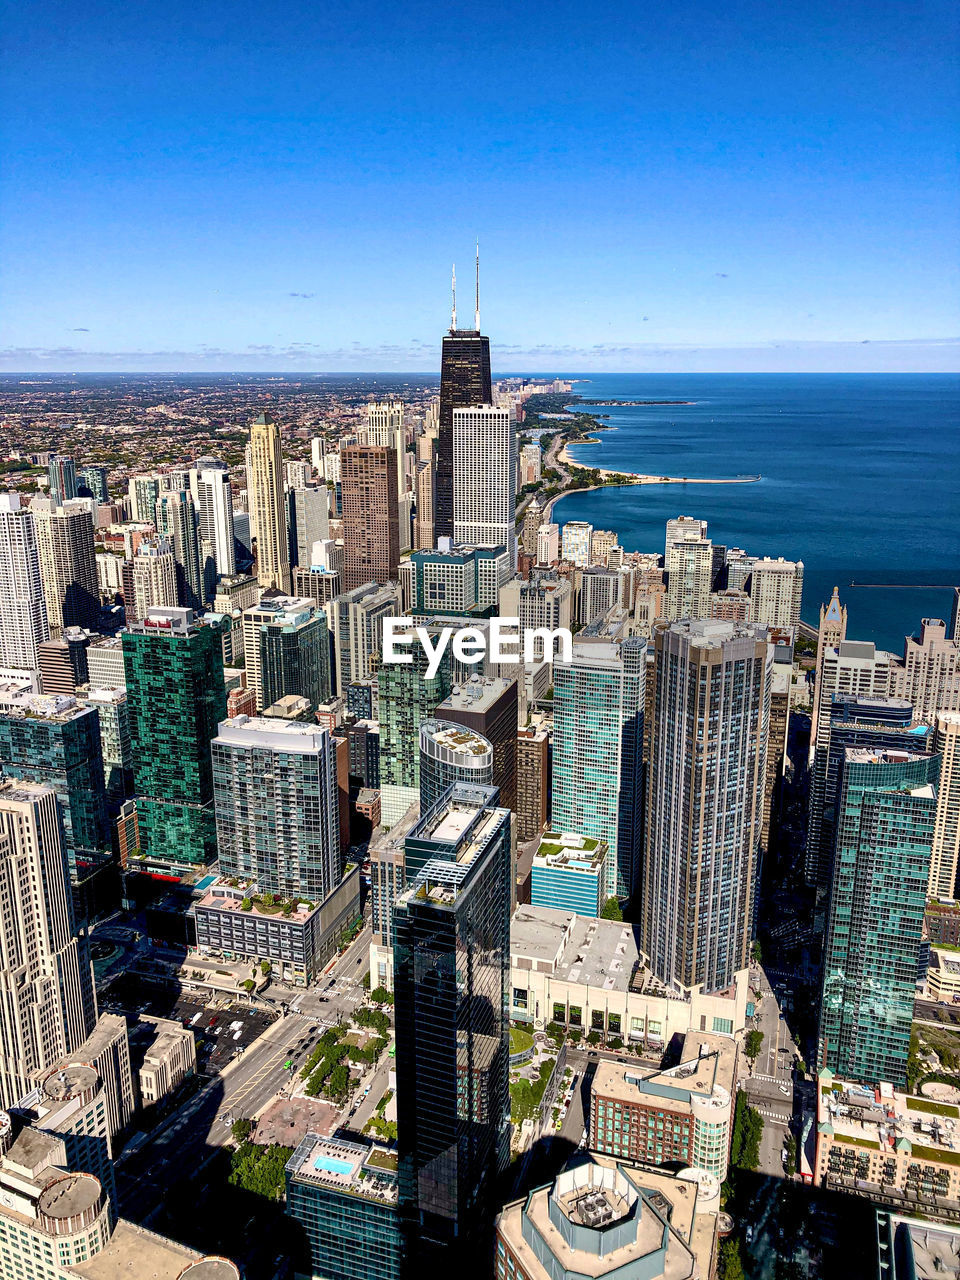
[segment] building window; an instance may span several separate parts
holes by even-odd
[[[724,1034],[732,1034],[733,1030],[733,1020],[719,1017],[713,1017],[713,1032]]]
[[[515,988],[513,990],[513,1003],[515,1007],[526,1009],[528,995],[527,990]]]
[[[569,1022],[571,1026],[580,1027],[582,1024],[582,1009],[578,1006],[571,1005],[569,1009]]]

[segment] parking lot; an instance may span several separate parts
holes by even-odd
[[[232,1002],[200,993],[178,993],[176,988],[149,984],[137,979],[122,978],[111,987],[108,999],[102,1002],[102,1011],[123,1013],[133,1019],[144,1014],[178,1021],[194,1030],[197,1043],[198,1070],[208,1075],[216,1075],[264,1032],[277,1016],[245,1003]]]

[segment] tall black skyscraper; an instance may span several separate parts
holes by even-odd
[[[457,329],[456,296],[456,278],[454,272],[452,320],[450,331],[443,339],[442,347],[439,428],[435,455],[436,477],[435,538],[454,536],[454,508],[453,475],[454,464],[453,421],[454,409],[492,403],[492,385],[489,338],[480,334],[479,301],[479,268],[477,268],[477,287],[475,317],[475,329]]]
[[[411,1274],[431,1274],[452,1263],[459,1275],[493,1275],[492,1258],[484,1255],[491,1243],[495,1185],[509,1157],[509,1015],[510,811],[497,806],[497,788],[456,782],[405,838],[407,887],[393,911],[399,1176],[399,1204]]]

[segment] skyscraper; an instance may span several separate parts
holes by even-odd
[[[941,758],[930,876],[928,891],[929,897],[956,898],[958,874],[960,870],[960,711],[943,711],[937,714],[933,749]]]
[[[605,866],[604,896],[629,897],[637,887],[641,795],[643,718],[645,675],[645,644],[632,638],[619,645],[611,642],[574,642],[571,662],[554,662],[554,723],[551,821],[557,830],[575,832],[607,843],[609,854]]]
[[[198,513],[201,535],[212,547],[218,577],[231,577],[237,572],[232,486],[226,466],[218,458],[199,458],[191,474],[191,488]]]
[[[51,454],[48,461],[49,493],[55,506],[60,506],[65,502],[77,497],[77,479],[75,462],[72,457],[61,455]]]
[[[227,712],[219,623],[230,621],[213,614],[198,623],[189,609],[152,609],[122,634],[141,851],[147,858],[161,864],[210,864],[216,857],[210,744]]]
[[[404,405],[401,400],[371,403],[367,405],[367,418],[365,426],[358,432],[360,444],[393,448],[396,454],[398,500],[407,491],[406,464],[406,435],[404,425]]]
[[[489,404],[492,400],[492,387],[489,338],[480,334],[478,295],[475,316],[475,329],[461,330],[457,328],[455,277],[451,328],[442,341],[440,400],[438,430],[435,453],[436,502],[434,528],[434,537],[455,537],[454,472],[454,409]]]
[[[8,781],[0,784],[0,990],[4,1010],[0,1022],[0,1107],[10,1108],[28,1093],[39,1074],[76,1051],[95,1026],[96,1008],[89,960],[76,935],[66,860],[56,796],[51,788],[28,782]]]
[[[563,527],[562,531],[561,554],[562,559],[580,567],[587,567],[592,561],[592,548],[593,526],[584,521],[568,521]]]
[[[51,637],[57,638],[65,627],[77,626],[92,629],[97,627],[100,611],[94,540],[93,520],[88,499],[78,499],[57,506],[52,499],[36,498],[31,505],[35,521],[39,563]]]
[[[154,523],[156,503],[161,491],[161,477],[157,475],[137,475],[130,478],[128,485],[128,499],[131,521],[143,523]]]
[[[796,627],[800,620],[804,566],[802,561],[786,561],[782,557],[777,559],[767,558],[757,559],[752,566],[749,620],[758,625],[780,628]]]
[[[842,1077],[873,1085],[882,1080],[902,1089],[905,1085],[923,919],[930,868],[940,757],[918,756],[906,752],[848,748],[843,760],[832,887],[824,958],[820,1032],[820,1064]]]
[[[89,875],[90,869],[110,861],[102,749],[98,711],[82,706],[71,696],[27,694],[11,698],[0,711],[0,764],[5,775],[45,785],[55,791],[60,809],[64,848],[67,854],[72,882],[77,885]]]
[[[434,717],[438,706],[451,690],[449,648],[445,653],[439,669],[433,677],[426,676],[427,656],[422,644],[414,643],[410,648],[412,660],[409,664],[385,664],[378,673],[380,744],[381,820],[386,827],[394,825],[410,805],[420,797],[420,774],[419,731],[422,723]]]
[[[162,491],[157,502],[155,522],[158,534],[165,539],[173,552],[176,565],[177,597],[179,606],[197,611],[203,608],[205,596],[201,562],[199,531],[197,514],[192,497],[185,490]]]
[[[289,490],[287,497],[289,508],[290,546],[291,564],[308,570],[313,564],[313,545],[328,538],[329,532],[329,492],[324,485],[320,488],[297,488]]]
[[[435,545],[436,467],[436,436],[424,435],[417,442],[416,487],[416,514],[413,544],[415,550],[431,550]]]
[[[492,1191],[509,1155],[508,1033],[510,812],[496,806],[496,789],[455,784],[404,840],[409,887],[393,907],[393,924],[400,1213],[407,1233],[407,1257],[418,1272],[451,1266],[490,1275],[482,1260],[494,1208]]]
[[[399,525],[396,462],[396,450],[378,445],[351,445],[341,449],[341,488],[344,549],[343,581],[345,590],[350,590],[372,581],[382,584],[397,579],[399,563]]]
[[[817,751],[810,783],[805,864],[809,882],[828,896],[832,878],[842,763],[848,748],[859,747],[877,751],[887,749],[924,753],[932,747],[932,728],[916,724],[912,705],[904,699],[846,694],[832,696],[828,729]]]
[[[299,896],[320,902],[340,883],[342,863],[339,835],[336,753],[330,732],[318,725],[242,716],[222,722],[212,745],[214,791],[220,874],[252,881],[261,892],[277,893],[288,899]]]
[[[383,586],[370,582],[350,591],[345,591],[327,605],[327,614],[333,633],[338,693],[343,695],[350,684],[359,683],[369,678],[379,666],[382,644],[383,617],[402,613],[399,584],[393,583]]]
[[[251,426],[249,446],[250,460],[248,483],[251,521],[257,536],[257,577],[262,586],[289,592],[291,585],[280,433],[277,424],[269,413],[259,413]]]
[[[0,665],[20,669],[36,669],[38,662],[37,644],[50,637],[40,569],[35,517],[16,493],[0,493]]]
[[[163,539],[144,539],[140,543],[132,560],[124,562],[123,573],[125,618],[128,624],[141,620],[151,608],[178,607],[177,566],[171,546]]]
[[[493,765],[491,781],[499,790],[500,802],[505,808],[514,809],[516,802],[516,738],[518,726],[518,684],[516,679],[501,677],[485,678],[474,672],[468,679],[457,685],[437,707],[437,717],[472,730],[491,744],[493,751]]]
[[[454,462],[454,538],[456,543],[484,547],[507,547],[513,566],[517,558],[515,527],[517,438],[513,406],[499,408],[487,403],[470,407],[455,408],[453,412]]]
[[[88,465],[77,470],[78,496],[91,496],[100,504],[105,504],[109,502],[108,478],[108,468],[98,465]]]
[[[494,753],[492,744],[480,734],[455,723],[438,719],[429,719],[421,724],[419,732],[420,810],[423,815],[434,806],[451,785],[461,781],[475,785],[493,786],[493,771]]]
[[[331,690],[327,617],[310,599],[267,594],[259,603],[245,610],[242,616],[243,642],[248,687],[254,690],[258,713],[285,696],[296,695],[306,698],[314,710],[329,697]]]
[[[771,674],[773,655],[763,629],[717,621],[684,621],[659,629],[656,635],[643,868],[642,947],[656,976],[673,990],[685,992],[698,985],[709,991],[725,989],[747,964],[759,874]]]
[[[710,618],[710,596],[713,579],[713,547],[710,540],[693,529],[685,528],[679,536],[668,545],[665,560],[668,581],[667,600],[667,617],[672,620]]]
[[[903,657],[899,662],[894,661],[891,670],[892,689],[900,696],[912,702],[917,718],[933,724],[939,711],[960,711],[960,640],[947,638],[945,622],[940,619],[924,618],[921,623],[920,636],[905,637]]]
[[[825,726],[829,719],[829,703],[834,690],[826,688],[823,676],[824,665],[829,651],[836,648],[846,637],[847,611],[839,600],[839,588],[835,586],[829,604],[820,608],[817,653],[809,751],[809,764],[813,765],[817,742],[817,732],[820,721],[820,703],[825,697],[827,706]]]

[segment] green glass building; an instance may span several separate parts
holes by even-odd
[[[380,745],[381,820],[384,826],[394,826],[413,801],[420,797],[420,726],[433,717],[437,707],[451,692],[449,646],[445,650],[440,667],[432,679],[426,676],[428,660],[424,647],[415,639],[407,650],[413,662],[384,664],[378,673]],[[437,635],[437,629],[429,628],[431,636]]]
[[[820,1023],[820,1062],[840,1077],[872,1085],[882,1081],[904,1089],[931,853],[941,757],[888,749],[878,750],[847,747],[842,760],[831,897],[827,929]]]
[[[637,882],[642,794],[642,742],[646,646],[642,640],[630,639],[621,643],[574,643],[571,663],[554,662],[554,724],[551,823],[555,830],[576,832],[607,844],[610,853],[605,865],[604,896],[629,897]]]
[[[171,866],[210,864],[217,858],[211,742],[227,712],[220,629],[230,621],[219,615],[206,615],[198,622],[189,608],[151,608],[143,621],[133,624],[122,636],[141,853],[149,861]]]
[[[323,1138],[312,1132],[306,1134],[285,1167],[287,1215],[301,1227],[309,1257],[308,1275],[324,1280],[400,1280],[403,1254],[398,1209],[396,1153],[377,1144],[362,1144],[337,1137]]]

